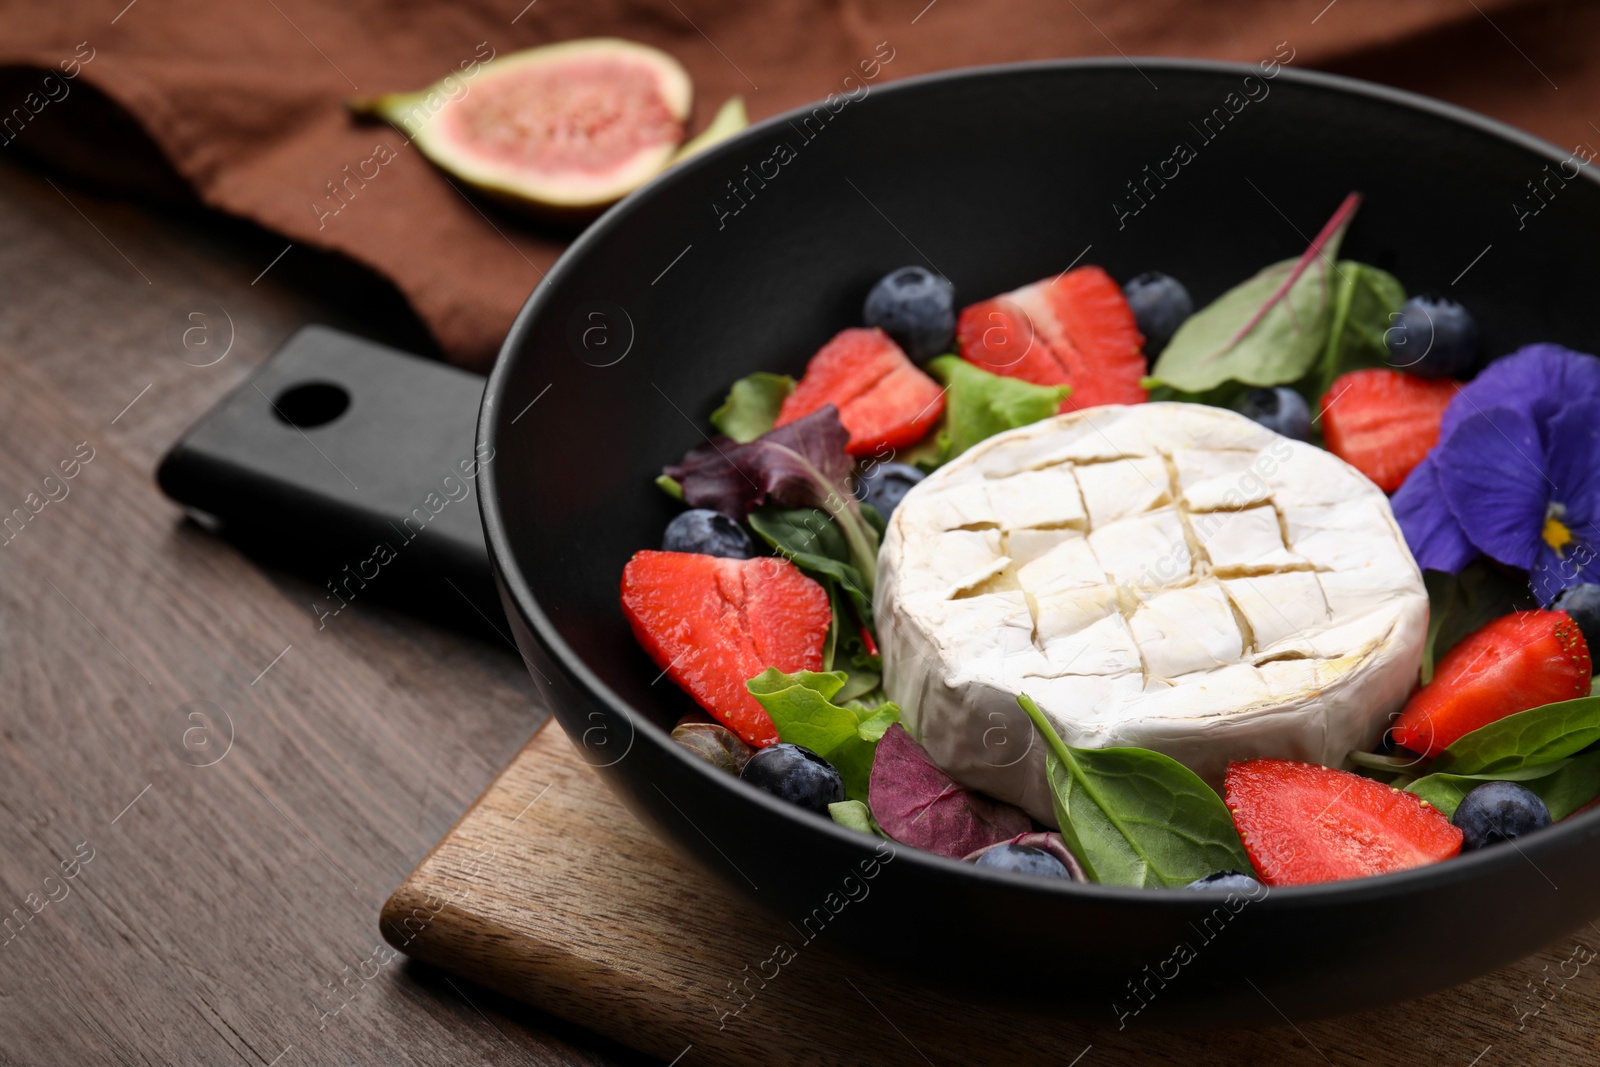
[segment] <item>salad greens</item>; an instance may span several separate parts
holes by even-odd
[[[1394,276],[1376,267],[1350,260],[1338,262],[1327,345],[1323,353],[1316,393],[1318,397],[1326,394],[1335,378],[1349,371],[1362,368],[1391,366],[1384,337],[1394,315],[1406,301],[1405,289]]]
[[[1070,386],[1040,386],[1020,379],[993,374],[955,355],[944,355],[929,362],[924,369],[946,387],[945,413],[938,428],[904,458],[925,470],[935,469],[987,438],[1004,431],[1037,422],[1056,413],[1062,400],[1072,391]]]
[[[753,510],[746,517],[751,529],[767,544],[802,570],[826,584],[832,583],[847,594],[866,619],[871,617],[871,604],[866,582],[859,568],[852,560],[851,549],[839,527],[825,510],[813,507],[785,508],[768,504]]]
[[[1546,763],[1492,773],[1466,774],[1434,773],[1420,778],[1404,787],[1449,817],[1453,816],[1458,805],[1472,789],[1489,781],[1514,781],[1538,794],[1545,803],[1553,820],[1563,819],[1600,794],[1600,752],[1591,752],[1574,758],[1563,758]]]
[[[730,389],[724,403],[711,414],[710,421],[716,429],[738,443],[751,442],[772,430],[784,401],[795,387],[795,381],[791,376],[762,372],[756,372],[735,382]]]
[[[1329,269],[1321,265],[1308,270],[1300,260],[1285,260],[1264,269],[1185,321],[1150,372],[1153,382],[1191,393],[1205,393],[1229,382],[1268,387],[1298,381],[1311,371],[1325,350],[1331,314]]]
[[[1025,811],[964,787],[942,770],[902,725],[896,724],[884,732],[871,771],[869,804],[871,812],[886,835],[896,841],[958,860],[980,849],[1032,831],[1032,819]]]
[[[1206,392],[1232,380],[1259,387],[1295,382],[1306,375],[1327,349],[1336,285],[1336,258],[1339,245],[1361,199],[1352,192],[1300,257],[1269,266],[1184,321],[1150,372],[1153,380],[1186,392]]]
[[[1062,837],[1093,881],[1133,886],[1179,887],[1220,870],[1252,870],[1228,810],[1214,790],[1181,763],[1152,750],[1132,748],[1082,749],[1067,747],[1032,699],[1023,694],[1017,701],[1047,742],[1046,769]]]
[[[834,703],[848,681],[844,673],[800,671],[789,675],[770,667],[747,683],[747,688],[768,713],[782,741],[807,748],[832,764],[843,778],[847,799],[866,801],[876,746],[886,730],[899,721],[899,706],[885,702],[871,708],[858,703]]]
[[[727,439],[711,440],[687,453],[679,463],[664,470],[663,475],[681,484],[684,502],[691,507],[712,509],[739,520],[768,500],[793,507],[814,507],[826,511],[848,548],[848,555],[858,574],[861,595],[870,598],[875,583],[878,531],[863,514],[848,484],[854,463],[845,449],[849,436],[832,404],[813,413],[743,444]]]
[[[1500,773],[1544,764],[1576,754],[1600,740],[1600,698],[1590,696],[1549,704],[1505,717],[1464,735],[1449,746],[1432,761],[1429,771],[1462,774]]]
[[[1478,785],[1493,781],[1517,782],[1543,797],[1553,819],[1560,819],[1600,796],[1600,697],[1589,696],[1542,706],[1507,716],[1463,735],[1432,759],[1353,752],[1349,756],[1362,772],[1414,793],[1450,817],[1464,796]]]
[[[872,816],[870,809],[866,803],[860,800],[847,800],[830,804],[828,808],[830,817],[839,824],[874,836],[883,836]]]
[[[1153,399],[1176,399],[1232,406],[1246,387],[1295,385],[1315,404],[1337,377],[1356,368],[1389,366],[1384,335],[1407,297],[1404,288],[1389,272],[1352,260],[1335,260],[1339,246],[1360,199],[1352,193],[1300,258],[1273,264],[1227,292],[1184,322],[1154,365],[1145,384],[1158,390]]]

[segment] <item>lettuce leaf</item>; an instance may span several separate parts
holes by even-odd
[[[723,405],[711,414],[710,421],[717,430],[738,443],[749,443],[773,429],[783,402],[794,389],[795,381],[790,376],[761,372],[757,372],[734,382]]]
[[[847,799],[866,801],[876,748],[887,729],[899,721],[899,707],[889,702],[871,708],[855,704],[842,706],[833,702],[848,681],[844,673],[799,671],[788,675],[772,667],[747,682],[747,688],[768,713],[782,741],[807,748],[831,763],[843,778]]]
[[[1015,378],[993,374],[957,356],[945,355],[930,361],[924,368],[947,388],[945,413],[938,429],[930,439],[934,444],[930,451],[925,445],[910,460],[928,469],[947,462],[978,443],[998,433],[1032,423],[1056,414],[1061,402],[1072,391],[1070,386],[1041,386]]]
[[[836,823],[876,837],[882,835],[866,803],[859,800],[847,800],[828,805],[828,812]]]
[[[769,504],[752,510],[746,518],[751,529],[778,553],[791,561],[804,572],[819,580],[834,583],[851,598],[852,602],[870,618],[871,606],[864,577],[854,562],[850,548],[840,528],[823,509],[811,507],[799,508],[781,508]]]

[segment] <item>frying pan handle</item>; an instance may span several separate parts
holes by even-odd
[[[474,612],[498,630],[502,619],[477,508],[478,474],[493,457],[474,450],[475,425],[485,378],[327,328],[309,325],[298,332],[173,447],[158,467],[157,481],[166,494],[249,553],[304,574],[321,587],[309,607],[320,630],[355,600],[383,600],[426,615],[471,623]]]

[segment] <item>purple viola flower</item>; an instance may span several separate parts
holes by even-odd
[[[1446,410],[1441,425],[1441,441],[1447,439],[1461,422],[1473,415],[1501,408],[1523,411],[1533,416],[1536,425],[1543,426],[1565,405],[1576,400],[1600,397],[1600,359],[1553,344],[1543,343],[1525,346],[1510,354],[1494,361],[1461,389]]]
[[[1444,415],[1440,442],[1392,499],[1395,515],[1421,567],[1454,572],[1481,553],[1500,562],[1528,570],[1534,595],[1546,605],[1566,586],[1600,580],[1600,360],[1553,345],[1533,345],[1494,363],[1457,395]]]
[[[1411,473],[1391,500],[1392,509],[1419,567],[1425,569],[1457,573],[1481,553],[1469,539],[1445,500],[1434,459],[1442,449],[1436,447]]]

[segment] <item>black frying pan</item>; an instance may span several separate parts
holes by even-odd
[[[1600,815],[1582,815],[1520,843],[1385,877],[1277,891],[1233,914],[1198,894],[1057,883],[990,873],[904,847],[875,867],[868,897],[839,906],[845,880],[875,856],[871,840],[735,782],[669,741],[669,727],[693,706],[636,647],[618,607],[618,576],[633,551],[655,546],[675,507],[650,480],[701,438],[707,417],[734,378],[761,369],[794,373],[833,332],[858,322],[865,290],[890,268],[924,262],[952,279],[964,304],[1057,272],[1082,257],[1121,279],[1154,268],[1179,276],[1202,304],[1270,262],[1297,254],[1349,190],[1366,194],[1344,253],[1392,270],[1411,291],[1445,291],[1471,306],[1493,355],[1534,340],[1600,350],[1600,320],[1593,314],[1600,189],[1586,169],[1535,202],[1527,185],[1556,172],[1569,153],[1497,123],[1423,98],[1337,77],[1202,62],[1142,59],[1054,62],[946,73],[873,89],[862,99],[778,117],[679,167],[617,207],[580,237],[531,297],[512,328],[482,398],[478,447],[495,455],[477,478],[484,527],[508,622],[542,692],[571,738],[639,817],[773,915],[774,940],[815,933],[872,960],[979,997],[1031,1002],[1056,1014],[1246,1026],[1351,1011],[1429,992],[1521,958],[1600,913]],[[1193,157],[1171,165],[1180,141]]]

